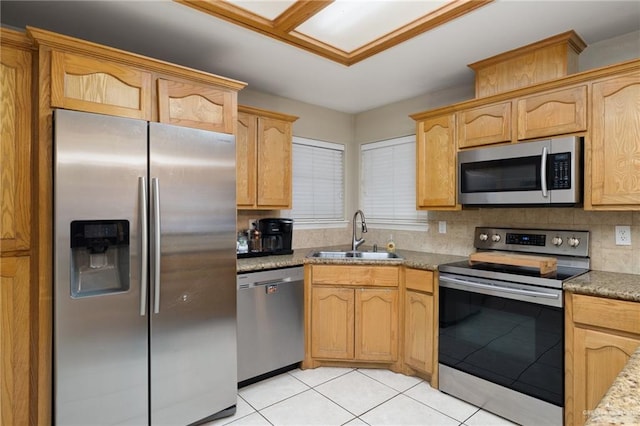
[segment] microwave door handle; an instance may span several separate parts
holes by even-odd
[[[542,149],[541,167],[540,171],[541,185],[542,195],[545,199],[548,195],[547,178],[547,165],[548,149],[545,145]]]

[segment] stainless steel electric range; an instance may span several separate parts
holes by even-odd
[[[474,246],[478,251],[496,251],[505,255],[523,255],[552,257],[557,259],[557,270],[541,275],[540,269],[529,266],[515,266],[497,263],[471,263],[466,261],[440,265],[439,270],[439,380],[440,390],[523,425],[562,425],[564,398],[564,323],[562,286],[564,282],[589,271],[589,231],[488,228],[480,227],[475,229]]]

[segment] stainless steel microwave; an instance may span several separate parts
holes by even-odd
[[[510,145],[479,148],[458,152],[458,199],[461,204],[475,206],[506,205],[576,205],[582,202],[582,137],[566,137],[518,143]]]

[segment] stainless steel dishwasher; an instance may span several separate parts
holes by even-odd
[[[237,299],[238,380],[242,382],[300,362],[304,358],[303,304],[303,288],[304,278],[303,267],[286,268],[238,274],[237,279],[238,292]]]

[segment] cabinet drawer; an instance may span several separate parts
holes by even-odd
[[[407,289],[430,293],[433,293],[433,272],[425,270],[411,269],[407,268],[405,271],[405,284]]]
[[[458,148],[464,148],[511,141],[512,126],[511,125],[511,102],[502,103],[480,107],[458,112]]]
[[[335,265],[314,265],[312,271],[312,284],[319,284],[342,285],[367,286],[376,286],[397,287],[399,282],[398,273],[398,267],[394,266],[357,266]]]
[[[585,84],[576,87],[540,94],[519,99],[517,103],[518,126],[518,139],[520,140],[585,131],[587,127],[587,88]]]
[[[637,334],[640,334],[640,303],[634,302],[614,300],[612,299],[572,294],[573,302],[573,318],[574,322]]]

